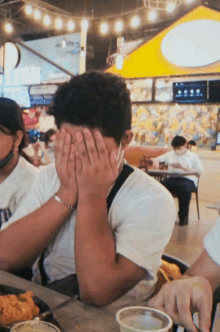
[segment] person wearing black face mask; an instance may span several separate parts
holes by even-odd
[[[181,176],[181,173],[194,172],[200,175],[203,169],[203,167],[199,158],[197,155],[187,150],[187,142],[185,138],[181,136],[175,136],[172,141],[171,144],[173,148],[173,151],[168,152],[154,159],[152,159],[154,167],[159,168],[159,163],[163,162],[167,165],[169,170],[178,174],[180,176],[170,177],[161,182],[172,194],[174,190],[177,195],[179,202],[179,225],[184,226],[188,224],[188,219],[189,205],[191,197],[191,194],[195,189],[198,183],[198,177],[194,175]]]
[[[25,130],[21,112],[18,105],[12,100],[5,98],[0,98],[0,227],[9,220],[9,218],[13,215],[27,191],[24,189],[31,185],[30,184],[38,172],[36,168],[27,161],[28,157],[24,154],[22,150],[25,146]]]

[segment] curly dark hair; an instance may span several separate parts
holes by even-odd
[[[185,145],[187,141],[186,140],[183,136],[175,136],[172,141],[171,144],[174,149],[180,147],[184,146]]]
[[[57,127],[59,128],[64,123],[69,123],[73,125],[77,125],[86,126],[99,129],[104,136],[114,138],[117,144],[119,144],[126,130],[131,129],[131,120],[132,116],[131,107],[130,92],[127,88],[124,79],[112,74],[94,71],[73,77],[70,81],[65,83],[60,86],[55,94],[52,107],[51,106],[50,114],[54,115]]]

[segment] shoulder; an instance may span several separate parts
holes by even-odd
[[[129,201],[133,208],[141,209],[145,210],[158,211],[158,207],[160,206],[166,209],[170,208],[175,211],[175,206],[174,201],[172,195],[168,192],[166,188],[153,178],[139,169],[133,166],[134,171],[128,178],[124,184],[119,192],[118,198],[122,205],[128,205]]]
[[[20,171],[24,172],[33,176],[36,176],[39,172],[38,168],[37,168],[29,162],[23,157],[20,157],[18,165],[19,169],[19,171]]]

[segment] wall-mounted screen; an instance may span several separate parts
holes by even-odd
[[[192,81],[188,82],[174,82],[173,85],[173,99],[175,102],[182,103],[197,103],[206,102],[207,100],[207,81]]]
[[[220,80],[212,80],[214,81],[209,81],[209,101],[212,102],[220,102]]]

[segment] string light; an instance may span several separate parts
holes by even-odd
[[[87,31],[89,26],[89,24],[88,20],[84,19],[83,18],[81,25],[81,27],[83,31]]]
[[[193,0],[185,0],[185,2],[189,4],[193,2]]]
[[[67,28],[69,31],[73,31],[75,29],[75,25],[73,21],[69,21],[67,24]]]
[[[150,21],[154,21],[157,17],[157,12],[155,11],[150,11],[149,16],[148,14],[148,18]]]
[[[13,28],[11,24],[12,23],[6,23],[4,27],[7,34],[8,33],[9,34],[13,32]]]
[[[169,2],[166,8],[169,13],[172,13],[174,10],[176,6],[174,3],[170,2],[170,4]]]
[[[57,18],[55,22],[55,25],[57,29],[61,29],[63,25],[63,23],[61,19],[59,18]]]
[[[122,21],[118,21],[117,23],[116,21],[115,28],[116,32],[121,32],[123,29],[123,22]]]
[[[41,18],[41,13],[37,8],[34,12],[34,17],[37,21],[38,20]]]
[[[31,15],[33,11],[33,10],[32,6],[28,5],[25,7],[25,11],[27,15]]]
[[[50,16],[46,15],[44,17],[44,23],[47,27],[48,26],[51,24],[51,20]]]
[[[109,28],[107,23],[103,22],[100,27],[100,30],[102,34],[106,34],[108,32]]]
[[[134,16],[131,21],[131,25],[133,28],[137,28],[140,24],[140,18],[138,16]]]

